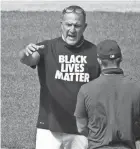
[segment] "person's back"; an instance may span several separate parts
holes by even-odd
[[[111,40],[106,40],[97,45],[98,61],[101,67],[101,73],[100,77],[82,86],[78,94],[76,107],[75,114],[77,120],[77,124],[79,132],[87,132],[88,130],[89,149],[96,149],[94,148],[104,149],[108,148],[113,149],[121,149],[126,148],[135,149],[135,145],[136,137],[134,131],[135,122],[140,120],[140,87],[126,78],[124,75],[123,71],[120,67],[120,62],[122,61],[122,57],[120,49],[116,42]],[[85,124],[82,122],[85,121]],[[86,123],[87,120],[87,125]]]
[[[115,146],[120,145],[121,147],[126,145],[127,146],[134,149],[135,143],[133,130],[134,126],[134,122],[138,117],[139,108],[140,92],[139,88],[133,83],[123,76],[123,73],[120,72],[120,74],[115,74],[116,69],[111,70],[110,68],[109,72],[114,74],[106,74],[108,73],[102,75],[97,79],[83,86],[84,93],[88,95],[88,98],[85,99],[86,106],[88,107],[89,129],[89,146],[91,146],[91,149],[98,147],[105,146]]]

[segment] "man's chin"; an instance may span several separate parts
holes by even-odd
[[[77,44],[77,42],[75,41],[66,41],[68,45],[73,46]]]

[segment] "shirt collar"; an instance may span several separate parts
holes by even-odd
[[[85,41],[84,36],[82,36],[78,43],[75,45],[68,45],[65,41],[63,36],[62,34],[62,39],[65,47],[66,46],[68,48],[76,48],[76,49],[81,47],[83,45],[84,41]]]
[[[108,69],[103,69],[101,74],[104,75],[108,75],[113,74],[111,75],[116,74],[124,75],[124,73],[122,69],[120,68],[110,68]]]

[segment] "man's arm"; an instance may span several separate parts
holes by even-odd
[[[87,128],[88,122],[88,120],[85,116],[84,118],[76,117],[76,121],[78,132],[83,135],[87,137],[88,135],[88,126]]]
[[[27,47],[19,52],[19,56],[21,63],[25,64],[29,66],[34,66],[38,64],[40,57],[40,55],[38,51],[37,50],[44,48],[44,45],[41,45],[29,44]]]
[[[84,92],[82,90],[82,86],[77,96],[77,102],[75,111],[74,116],[75,114],[77,127],[79,133],[86,136],[88,135],[88,126],[87,128],[88,123],[88,119],[86,110],[85,101]]]

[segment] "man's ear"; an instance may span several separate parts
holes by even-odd
[[[62,25],[62,19],[60,22],[60,25]]]
[[[86,23],[85,22],[84,30],[85,32],[85,28],[86,29],[88,24]]]
[[[61,19],[60,23],[61,31],[62,29],[62,25],[63,21]]]

